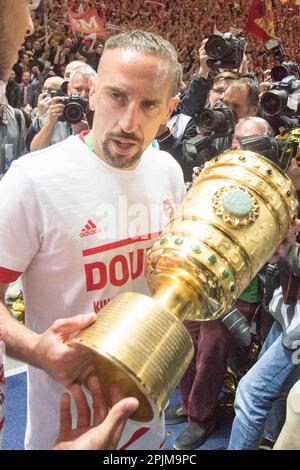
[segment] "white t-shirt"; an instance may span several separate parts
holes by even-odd
[[[4,411],[5,412],[4,406],[5,404],[5,387],[4,366],[4,344],[0,339],[0,450],[1,448],[2,441],[3,435],[3,429],[5,417]]]
[[[27,327],[39,333],[44,332],[57,319],[92,311],[98,312],[111,298],[122,292],[133,291],[149,293],[144,274],[146,252],[171,216],[174,208],[184,198],[185,188],[181,168],[168,153],[149,147],[145,151],[137,168],[132,171],[119,170],[108,166],[89,150],[79,137],[72,136],[59,144],[23,157],[14,162],[0,184],[0,266],[23,273],[23,280]],[[59,416],[59,403],[62,387],[41,370],[29,366],[28,379],[28,418],[25,443],[27,449],[47,449],[52,446],[58,434]],[[151,429],[141,434],[139,442],[134,442],[130,448],[151,449],[159,448],[163,435],[163,427],[151,434]],[[127,432],[121,443],[127,442],[141,425],[127,425]]]

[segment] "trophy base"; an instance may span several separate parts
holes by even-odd
[[[154,300],[144,295],[135,293],[124,293],[114,299],[102,309],[95,322],[72,339],[71,344],[87,347],[95,353],[96,372],[101,382],[104,395],[110,404],[110,388],[113,383],[119,383],[124,396],[135,396],[139,401],[140,405],[137,411],[130,418],[141,422],[147,422],[160,417],[172,392],[181,378],[193,356],[193,343],[185,327],[174,315],[164,309]]]

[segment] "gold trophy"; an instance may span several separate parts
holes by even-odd
[[[120,382],[125,396],[137,396],[141,405],[132,418],[138,421],[151,421],[161,414],[172,392],[183,375],[193,355],[192,341],[182,322],[186,320],[208,321],[222,317],[232,306],[235,301],[284,239],[291,222],[296,219],[298,203],[296,193],[290,180],[281,170],[270,161],[252,152],[236,150],[225,152],[207,163],[180,206],[177,213],[154,244],[147,256],[147,279],[153,298],[137,293],[125,293],[118,296],[102,309],[95,323],[81,332],[73,340],[73,345],[84,346],[95,352],[95,360],[98,374],[104,387],[104,392],[109,398],[109,388],[113,382]]]

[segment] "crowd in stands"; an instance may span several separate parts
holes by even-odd
[[[263,71],[275,65],[273,57],[267,53],[263,41],[251,36],[247,35],[246,28],[247,19],[251,2],[246,0],[234,1],[217,0],[213,2],[213,11],[211,2],[203,0],[167,0],[158,2],[139,0],[71,0],[63,2],[56,0],[49,0],[44,2],[44,7],[37,12],[34,21],[35,30],[34,34],[26,43],[24,52],[28,55],[24,62],[22,52],[20,58],[20,65],[16,66],[17,82],[21,81],[20,67],[24,70],[31,69],[33,65],[37,65],[45,77],[55,74],[62,75],[66,64],[72,60],[77,59],[85,61],[96,69],[101,53],[101,46],[105,39],[99,37],[94,42],[90,39],[84,39],[80,34],[72,32],[68,18],[67,11],[68,7],[76,12],[80,8],[95,7],[105,24],[109,22],[122,30],[141,29],[159,33],[171,42],[179,53],[179,58],[183,68],[185,81],[189,81],[198,66],[198,51],[202,41],[216,30],[223,33],[234,27],[247,39],[247,54],[249,69],[257,74],[259,78],[263,78]],[[273,10],[275,31],[283,42],[287,60],[293,60],[300,64],[300,48],[298,39],[300,34],[299,7],[290,2],[283,4],[277,1],[276,6]],[[44,11],[47,11],[47,26],[45,27]]]
[[[28,152],[38,152],[58,143],[68,146],[80,140],[67,137],[79,135],[87,150],[99,156],[91,139],[106,118],[99,119],[97,106],[104,109],[108,98],[107,117],[117,112],[123,117],[132,95],[124,88],[122,72],[107,59],[110,49],[104,53],[98,78],[96,73],[106,39],[113,33],[141,29],[148,33],[135,32],[130,35],[134,42],[141,33],[149,40],[149,32],[158,33],[172,44],[178,53],[183,72],[182,81],[177,62],[175,67],[172,106],[157,124],[149,149],[153,152],[164,149],[181,165],[187,189],[206,162],[219,153],[229,149],[243,148],[241,139],[255,137],[272,138],[292,129],[300,130],[299,105],[300,48],[298,40],[300,31],[299,7],[291,2],[273,1],[274,27],[283,44],[286,60],[297,63],[290,73],[296,92],[289,101],[280,100],[280,112],[268,113],[263,106],[262,97],[270,82],[269,69],[278,64],[263,42],[247,33],[247,20],[251,2],[247,0],[226,1],[178,0],[41,0],[39,7],[33,14],[34,33],[26,38],[6,86],[7,74],[2,81],[2,100],[0,114],[0,137],[2,148],[0,164],[0,176],[4,183],[13,172],[7,172],[13,160]],[[292,385],[300,376],[300,365],[291,359],[294,350],[279,340],[280,331],[274,323],[265,344],[272,354],[264,356],[264,360],[251,357],[251,344],[239,344],[228,326],[219,319],[214,322],[190,322],[186,327],[194,341],[195,355],[179,385],[182,401],[166,409],[165,416],[167,425],[187,421],[187,426],[173,443],[175,450],[190,450],[203,445],[218,423],[219,398],[228,364],[236,360],[236,382],[252,366],[251,375],[245,375],[240,383],[237,395],[238,409],[229,448],[249,449],[258,447],[263,436],[273,445],[277,438],[284,418],[285,400]],[[290,260],[284,260],[289,264],[288,279],[294,280],[295,291],[289,287],[294,297],[284,298],[280,287],[286,274],[280,267],[276,267],[278,282],[269,283],[268,265],[250,284],[233,305],[249,327],[249,334],[256,330],[257,351],[264,341],[273,321],[270,314],[279,314],[274,303],[274,313],[268,306],[275,291],[279,300],[294,308],[298,319],[297,342],[300,329],[300,301],[299,276]],[[228,32],[246,39],[246,49],[239,70],[213,70],[205,46],[205,40],[209,35]],[[99,158],[113,168],[126,169],[121,164],[136,142],[126,140],[132,129],[120,124],[121,134],[111,133],[112,146],[121,152],[104,151]],[[105,29],[102,35],[73,32],[68,12],[81,13],[95,7]],[[227,126],[219,125],[209,131],[199,124],[202,109],[225,119]],[[274,419],[276,430],[270,435],[271,424],[263,426],[283,385],[282,402],[275,411],[283,420]],[[295,158],[286,170],[298,192],[300,188],[300,169]],[[293,225],[290,243],[295,249],[294,264],[299,266],[300,249],[295,237],[300,226]],[[140,104],[148,111],[156,101],[147,96]],[[90,219],[79,237],[90,235],[87,227],[96,226]],[[251,433],[242,432],[249,424],[258,423]],[[110,75],[106,86],[103,71],[105,63]],[[158,90],[159,73],[153,75],[150,90],[154,82]],[[153,71],[151,63],[147,73],[140,67],[147,80]],[[145,42],[140,43],[137,56],[143,55]],[[112,77],[121,77],[116,87],[111,86]],[[177,97],[180,82],[185,93]],[[263,394],[254,387],[263,382]],[[110,89],[102,97],[101,87]],[[152,126],[152,115],[144,121]],[[102,101],[94,103],[97,92]],[[180,171],[180,184],[185,191]],[[155,37],[155,47],[161,39]],[[277,377],[278,367],[283,372]],[[147,49],[144,58],[150,58]],[[11,62],[7,70],[10,74]]]

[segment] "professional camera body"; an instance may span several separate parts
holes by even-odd
[[[233,135],[235,127],[237,120],[235,113],[228,106],[223,103],[219,101],[216,104],[213,109],[205,108],[199,111],[196,117],[196,124],[199,130],[203,133],[208,133],[214,138],[223,137]]]
[[[281,40],[278,38],[273,38],[266,42],[266,46],[267,50],[271,53],[274,58],[279,61],[280,65],[274,66],[271,71],[271,78],[273,82],[280,82],[284,78],[288,76],[292,75],[297,78],[299,74],[297,64],[294,62],[289,61],[285,61],[285,55],[283,46]]]
[[[205,50],[210,59],[207,60],[207,63],[210,68],[214,70],[225,69],[239,69],[241,64],[246,43],[244,38],[238,38],[234,37],[231,33],[227,32],[222,35],[213,35],[209,36],[207,41],[205,45]]]
[[[186,159],[190,158],[193,159],[196,166],[203,166],[205,162],[216,156],[219,152],[214,144],[214,140],[220,138],[229,138],[228,147],[229,149],[234,132],[235,126],[237,119],[234,112],[222,102],[217,102],[213,109],[205,108],[199,111],[195,118],[196,124],[201,134],[184,142],[183,143],[183,153]]]
[[[268,118],[276,116],[278,117],[282,116],[293,117],[300,114],[300,86],[299,73],[297,65],[295,62],[285,61],[285,55],[282,43],[279,38],[273,38],[266,43],[267,49],[280,64],[275,66],[271,70],[271,76],[272,82],[267,91],[262,96],[260,104],[264,117]]]
[[[300,127],[286,133],[275,138],[269,137],[267,136],[255,135],[244,137],[237,137],[241,150],[249,150],[264,156],[268,158],[283,170],[286,171],[290,165],[291,159],[295,158],[297,162],[298,166],[300,166]]]
[[[48,95],[52,98],[56,97],[60,97],[60,102],[65,105],[64,109],[63,114],[58,120],[61,122],[67,122],[71,124],[75,124],[80,122],[83,118],[85,113],[86,113],[88,104],[88,100],[79,96],[76,92],[68,96],[64,96],[61,90],[56,91],[51,91]]]
[[[300,112],[300,80],[298,80],[293,75],[289,75],[278,82],[272,82],[268,90],[261,97],[260,105],[264,116],[270,117],[277,116],[299,116]]]

